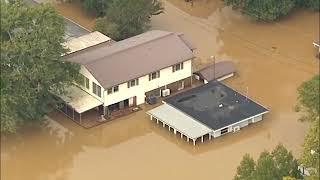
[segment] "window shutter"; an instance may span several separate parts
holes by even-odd
[[[157,78],[161,77],[160,76],[160,71],[157,71]]]
[[[183,61],[181,64],[181,69],[183,69]]]
[[[175,66],[172,66],[172,72],[175,72]]]
[[[136,85],[139,85],[139,79],[136,79]]]
[[[130,82],[127,82],[127,87],[130,88]],[[149,77],[149,79],[150,79],[150,78]]]
[[[151,74],[149,74],[149,81],[151,81]]]

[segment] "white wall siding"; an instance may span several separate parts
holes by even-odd
[[[119,85],[119,91],[111,94],[107,94],[107,91],[105,91],[104,102],[106,103],[103,105],[107,106],[124,100],[135,96],[137,97],[136,102],[137,104],[141,104],[144,103],[144,93],[143,84],[146,83],[146,79],[144,77],[140,77],[142,78],[139,78],[139,85],[134,86],[129,88],[127,86],[127,82]]]
[[[262,116],[264,115],[259,115],[261,116],[257,116],[253,118],[253,121],[254,123],[262,120]]]
[[[81,88],[82,89],[87,92],[91,95],[97,98],[101,101],[105,100],[103,99],[104,95],[104,90],[100,83],[96,80],[88,70],[82,65],[81,66],[80,73],[89,79],[89,89],[88,89],[84,87],[80,86]],[[98,96],[93,93],[92,88],[93,90],[92,83],[93,82],[94,82],[101,87],[101,97]]]
[[[189,61],[185,61],[183,65],[183,69],[178,71],[172,72],[172,68],[171,66],[160,70],[160,78],[157,78],[153,80],[149,81],[149,75],[146,75],[139,78],[139,85],[132,87],[128,88],[127,86],[127,82],[124,83],[119,85],[119,91],[108,95],[106,91],[104,97],[105,106],[107,106],[124,100],[135,96],[137,97],[136,101],[137,105],[141,104],[145,102],[145,93],[147,92],[158,88],[169,84],[189,77],[192,75],[191,62],[191,60],[187,60]]]
[[[219,129],[218,131],[214,131],[213,134],[214,139],[215,138],[221,136],[221,131]]]
[[[241,128],[247,126],[248,126],[248,120],[241,122],[236,124],[231,127],[233,128],[239,126]]]
[[[145,91],[145,92],[152,91],[150,90],[156,89],[163,86],[189,77],[192,75],[191,60],[187,60],[189,61],[185,61],[183,65],[183,69],[178,71],[172,72],[172,68],[171,66],[161,70],[160,73],[160,78],[159,78],[149,81],[148,76],[145,76],[145,78],[147,78],[148,83],[144,85]]]

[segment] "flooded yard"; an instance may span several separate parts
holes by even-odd
[[[248,86],[249,96],[269,108],[270,112],[263,121],[245,128],[239,132],[208,141],[195,147],[160,125],[150,120],[144,112],[152,107],[142,106],[143,110],[88,130],[82,128],[59,113],[51,113],[44,126],[29,125],[23,128],[17,135],[1,136],[1,179],[12,180],[41,180],[45,179],[52,180],[123,179],[175,179],[228,180],[232,178],[243,155],[248,152],[256,158],[261,151],[273,149],[278,143],[282,143],[297,156],[299,156],[307,124],[298,121],[300,114],[293,111],[297,96],[296,90],[301,82],[308,79],[318,72],[319,62],[315,57],[316,50],[312,47],[312,42],[319,39],[319,13],[303,10],[297,11],[275,23],[254,22],[228,7],[224,7],[222,0],[195,0],[193,6],[183,0],[169,0],[165,5],[165,13],[152,18],[152,29],[158,29],[185,33],[197,48],[196,53],[197,58],[194,62],[196,69],[210,63],[209,56],[214,55],[217,60],[232,60],[236,65],[238,75],[224,82],[244,94]],[[80,15],[80,11],[64,5],[59,6],[64,15],[76,21],[80,18],[79,22],[82,26],[90,27],[93,19]]]

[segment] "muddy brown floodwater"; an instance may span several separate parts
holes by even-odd
[[[232,60],[236,65],[238,72],[236,76],[224,82],[243,93],[248,86],[249,96],[270,108],[270,112],[263,121],[252,126],[245,128],[238,133],[224,136],[194,147],[167,130],[150,121],[145,112],[141,111],[89,130],[82,129],[60,114],[54,113],[50,115],[51,120],[46,121],[44,126],[31,125],[23,127],[17,135],[7,136],[2,136],[1,147],[1,179],[8,180],[41,180],[45,179],[52,180],[123,179],[171,179],[228,180],[232,178],[243,155],[248,152],[256,158],[261,151],[273,149],[278,143],[282,143],[293,152],[295,156],[299,156],[305,132],[308,124],[297,121],[301,115],[292,111],[297,97],[296,89],[301,82],[308,79],[318,72],[319,62],[314,56],[316,52],[312,45],[312,41],[318,39],[319,29],[319,13],[303,10],[295,12],[276,23],[257,23],[224,6],[220,0],[202,1],[195,1],[193,8],[182,0],[169,0],[173,3],[165,2],[165,13],[152,18],[152,28],[157,29],[181,32],[185,33],[197,47],[195,64],[196,68],[209,63],[208,57],[215,55],[217,60]],[[78,12],[74,12],[75,8],[68,9],[67,5],[63,11],[74,10],[63,14],[77,17]],[[81,22],[89,22],[90,18],[84,18]],[[144,110],[151,108],[143,106]]]

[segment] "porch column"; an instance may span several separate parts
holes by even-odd
[[[204,141],[204,137],[202,135],[201,140],[202,144]]]
[[[165,127],[165,123],[163,121],[162,124],[163,122],[163,127]]]
[[[209,134],[209,140],[211,140],[211,137],[212,139],[210,132]]]
[[[80,113],[80,124],[82,124],[82,122],[81,117],[82,113]]]
[[[193,140],[193,144],[195,147],[196,143],[196,140],[194,138]]]
[[[153,116],[151,114],[150,116],[150,120],[153,120]]]
[[[183,134],[181,132],[180,134],[181,140],[183,138]]]
[[[178,133],[177,132],[175,128],[174,130],[174,134]]]

